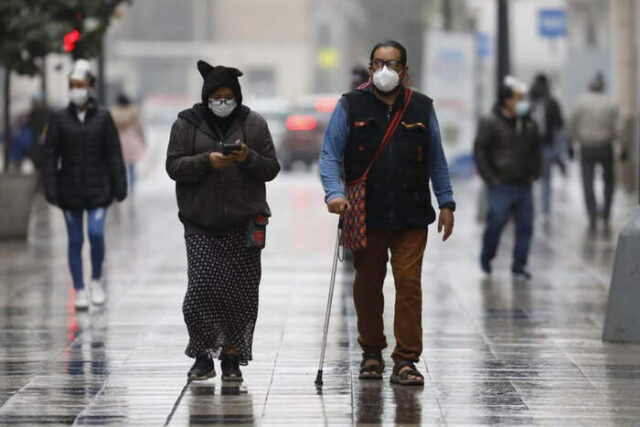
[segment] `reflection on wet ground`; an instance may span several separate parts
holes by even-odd
[[[335,219],[324,212],[321,190],[315,175],[296,174],[280,177],[269,189],[274,214],[263,259],[264,271],[253,361],[244,371],[245,381],[241,386],[223,383],[217,378],[204,382],[186,383],[186,372],[192,362],[182,354],[187,337],[180,309],[186,281],[184,245],[175,213],[171,184],[158,177],[141,187],[136,199],[109,212],[107,276],[109,300],[105,307],[76,314],[65,259],[66,241],[60,212],[39,213],[37,236],[27,244],[0,243],[0,423],[18,423],[184,425],[190,424],[335,425],[372,424],[635,424],[640,418],[640,346],[602,343],[600,338],[615,240],[602,233],[587,235],[580,195],[566,189],[550,227],[537,229],[532,258],[533,281],[529,284],[513,283],[508,273],[511,230],[507,230],[494,278],[482,281],[476,264],[481,228],[475,221],[476,184],[457,184],[459,211],[454,239],[443,245],[432,232],[424,267],[424,354],[419,366],[427,377],[423,390],[389,385],[390,360],[384,382],[358,381],[360,351],[356,343],[355,316],[350,292],[351,268],[346,262],[339,273],[324,376],[324,388],[314,387],[332,253]],[[392,329],[393,283],[388,280],[386,320],[388,336]],[[625,206],[620,202],[616,227],[621,226]]]

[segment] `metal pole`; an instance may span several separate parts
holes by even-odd
[[[506,75],[510,74],[510,54],[509,31],[509,17],[508,0],[497,0],[497,55],[496,74],[497,84],[496,89],[501,86]]]
[[[100,50],[98,58],[98,82],[97,80],[98,88],[98,97],[100,104],[106,106],[107,102],[106,97],[106,87],[105,64],[105,57],[104,48],[105,50],[104,36],[101,42]]]
[[[42,100],[44,104],[48,105],[48,98],[47,94],[48,90],[47,81],[47,56],[45,55],[42,59],[41,68],[40,70],[41,84]]]
[[[638,27],[635,18],[638,17],[640,11],[638,3],[635,1],[632,5],[633,9],[632,30],[633,43],[632,56],[632,63],[633,69],[632,76],[634,84],[635,95],[635,99],[633,115],[633,122],[634,126],[633,133],[631,137],[631,141],[635,141],[636,147],[635,154],[633,151],[633,142],[629,143],[627,148],[628,152],[628,161],[632,162],[636,161],[636,180],[638,201],[640,204],[640,114],[640,62],[638,56],[638,49],[640,46],[640,36]]]
[[[4,71],[4,116],[4,130],[3,134],[4,142],[4,171],[7,172],[9,168],[9,161],[11,137],[10,102],[11,69],[5,66]]]
[[[442,0],[442,4],[443,22],[445,31],[451,31],[453,28],[453,22],[452,3],[451,5],[452,0]]]
[[[333,262],[330,285],[328,299],[325,316],[323,336],[319,367],[316,379],[315,384],[319,386],[323,384],[323,369],[329,324],[332,302],[334,291],[339,251],[340,226],[338,226]]]
[[[635,157],[637,172],[637,189],[638,201],[640,204],[640,114],[640,63],[638,51],[640,47],[640,28],[638,28],[637,19],[640,14],[640,3],[636,0],[631,4],[632,10],[631,12],[633,17],[631,20],[632,26],[632,33],[633,43],[632,54],[633,74],[635,94],[634,122],[635,126],[633,138],[637,143]],[[629,157],[630,161],[633,161],[633,151]],[[628,150],[632,151],[630,146]]]

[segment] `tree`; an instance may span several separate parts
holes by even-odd
[[[94,58],[100,55],[102,48],[102,40],[113,18],[118,16],[117,9],[123,2],[131,3],[131,0],[57,0],[52,7],[52,14],[54,19],[66,26],[68,31],[76,30],[80,36],[75,44],[75,48],[71,53],[74,59],[83,58]]]

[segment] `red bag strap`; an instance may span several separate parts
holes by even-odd
[[[396,112],[388,126],[385,133],[380,145],[378,149],[374,155],[372,160],[370,164],[360,179],[361,180],[366,178],[369,172],[372,167],[384,150],[390,141],[396,129],[408,107],[413,95],[413,91],[407,88],[405,92],[405,100],[402,109],[396,111]]]

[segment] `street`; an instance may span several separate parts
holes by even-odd
[[[37,231],[28,243],[1,243],[0,253],[0,423],[185,425],[189,424],[350,425],[363,423],[402,424],[635,424],[640,417],[640,346],[604,343],[600,340],[616,238],[631,201],[618,197],[612,235],[589,238],[576,168],[566,182],[557,176],[553,223],[546,230],[538,219],[531,259],[533,278],[530,284],[512,283],[509,268],[513,229],[506,229],[493,279],[483,281],[477,264],[482,227],[475,219],[480,182],[456,180],[454,189],[458,205],[454,236],[444,244],[432,225],[423,268],[423,310],[424,350],[419,368],[427,374],[424,389],[389,385],[390,359],[383,382],[357,380],[360,357],[351,291],[352,267],[346,260],[339,267],[322,389],[314,385],[320,349],[337,220],[326,211],[317,171],[284,173],[266,187],[273,213],[267,234],[253,362],[243,370],[245,379],[241,387],[221,383],[219,378],[187,384],[186,374],[192,362],[183,353],[188,338],[180,307],[187,286],[185,249],[171,182],[162,167],[165,137],[159,131],[153,142],[159,144],[147,158],[143,178],[133,198],[108,211],[106,277],[108,301],[104,307],[76,313],[66,257],[66,238],[62,214],[56,209],[34,215],[50,229]],[[393,343],[393,282],[389,274],[386,284],[386,331],[390,346],[383,355],[388,359]],[[85,274],[88,269],[88,249],[85,241]]]

